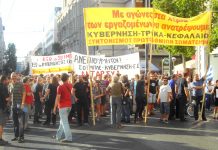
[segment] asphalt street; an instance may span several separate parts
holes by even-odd
[[[180,122],[179,120],[171,121],[167,124],[161,123],[158,117],[160,115],[156,115],[148,119],[148,123],[146,124],[142,122],[135,124],[132,123],[128,124],[124,124],[124,127],[120,129],[111,128],[110,123],[110,118],[108,117],[102,118],[100,122],[97,122],[96,126],[84,127],[85,126],[79,127],[74,124],[71,125],[73,139],[73,143],[61,143],[51,138],[55,135],[58,125],[54,127],[50,127],[41,125],[34,125],[30,121],[30,127],[25,133],[25,143],[12,142],[9,140],[13,138],[13,127],[11,122],[8,123],[5,129],[5,139],[9,141],[9,145],[5,146],[4,147],[0,146],[0,150],[69,150],[67,149],[76,150],[218,150],[218,129],[217,131],[218,124],[218,120],[213,120],[211,116],[208,116],[208,121],[204,122],[194,122],[194,118],[188,118],[188,122]]]

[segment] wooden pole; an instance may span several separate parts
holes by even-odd
[[[147,103],[147,104],[145,108],[146,112],[145,110],[145,120],[144,120],[146,124],[147,122],[148,108],[148,100],[150,96],[149,97],[150,91],[150,76],[151,68],[152,58],[153,48],[153,44],[149,44],[149,51],[150,57],[148,71],[147,78],[148,82],[147,91],[147,101],[146,99]]]
[[[90,90],[91,104],[92,118],[93,124],[95,127],[95,110],[94,106],[93,91],[93,86],[92,77],[90,69],[90,57],[89,48],[90,47],[86,46],[87,52],[88,67],[88,70],[90,82]]]
[[[88,69],[89,76],[90,82],[90,90],[91,104],[92,118],[93,124],[95,127],[95,115],[94,104],[93,93],[92,88],[93,90],[92,85],[93,85],[92,81],[92,77],[90,69],[90,56],[89,47],[87,46],[87,42],[86,44],[87,57]],[[84,25],[85,37],[86,39],[86,16],[85,9],[83,9],[84,21]]]
[[[147,80],[148,80],[147,93],[147,101],[146,99],[147,103],[147,104],[145,108],[145,113],[144,122],[147,123],[148,108],[148,100],[150,96],[149,97],[150,91],[150,75],[151,69],[152,57],[153,49],[153,45],[151,42],[149,45],[149,53],[150,57],[148,69]],[[152,29],[152,41],[153,39],[153,27]],[[154,25],[154,18],[152,18],[152,22]],[[152,8],[152,12],[154,13],[154,8]],[[147,59],[146,61],[148,61]]]
[[[203,120],[202,116],[203,114],[203,109],[205,106],[205,94],[206,82],[205,80],[205,85],[203,89],[204,90],[203,93],[202,105],[201,110],[199,115],[198,120],[199,121]],[[210,1],[210,2],[212,6],[212,8],[210,5],[209,11],[211,11],[210,17],[209,22],[210,20],[209,25],[210,25],[209,30],[209,41],[211,38],[211,32],[212,28],[212,24],[211,20],[212,22],[213,7],[212,1]],[[209,66],[209,61],[206,68],[206,73],[205,74],[207,75],[208,70]],[[209,43],[211,42],[209,42],[207,47],[208,49],[209,52],[210,50],[210,44]],[[206,76],[205,78],[206,81]]]

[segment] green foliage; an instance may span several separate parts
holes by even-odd
[[[185,18],[189,18],[197,15],[201,12],[204,12],[206,9],[206,5],[205,5],[208,0],[153,0],[153,7],[165,12],[174,16]],[[182,54],[186,57],[190,58],[195,52],[195,47],[176,46],[159,46],[159,48],[162,48],[167,50],[171,52],[173,55],[178,54]]]
[[[211,33],[212,32],[211,36],[210,45],[210,51],[211,51],[216,48],[218,47],[218,0],[212,0],[212,8],[213,12],[212,23],[212,29]]]
[[[17,60],[16,53],[16,48],[14,43],[9,43],[8,45],[8,49],[5,51],[4,58],[6,62],[5,61],[4,68],[4,72],[5,74],[9,74],[15,71],[16,71]]]

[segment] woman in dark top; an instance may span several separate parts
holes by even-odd
[[[144,75],[140,75],[140,77],[137,83],[136,90],[136,107],[137,105],[136,109],[134,121],[135,124],[139,118],[140,121],[141,120],[143,119],[142,114],[143,111],[146,104],[146,100],[145,89],[146,84],[144,79]]]
[[[43,125],[50,125],[51,119],[52,116],[52,122],[54,126],[56,123],[56,115],[52,113],[52,111],[54,107],[56,97],[57,93],[57,88],[59,85],[57,77],[53,76],[52,78],[52,82],[53,83],[49,84],[47,91],[46,89],[46,93],[43,99],[46,99],[45,104],[45,113],[47,117],[46,120]]]

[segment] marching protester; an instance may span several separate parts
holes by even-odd
[[[143,120],[142,113],[146,104],[146,97],[145,92],[146,94],[145,87],[144,75],[141,74],[138,81],[137,80],[136,91],[136,110],[134,119],[134,123],[136,123],[139,119],[139,121]]]
[[[53,113],[52,112],[54,108],[56,96],[57,94],[57,88],[59,85],[58,80],[56,76],[53,76],[52,78],[52,82],[50,83],[49,84],[47,88],[46,92],[43,98],[41,98],[45,100],[45,107],[46,121],[42,124],[45,125],[50,125],[51,122],[51,120],[54,126],[56,123],[56,115]]]
[[[34,124],[38,124],[42,122],[39,121],[40,115],[40,113],[42,109],[42,103],[41,103],[43,95],[42,96],[43,86],[42,80],[43,81],[41,77],[39,76],[37,79],[36,85],[34,91],[34,104],[35,108],[34,117]]]
[[[177,76],[175,73],[172,77],[172,78],[169,82],[169,86],[170,86],[172,91],[172,95],[170,105],[170,109],[169,120],[175,120],[176,108],[175,110],[176,106],[176,96],[175,85],[177,80]]]
[[[77,120],[78,126],[86,125],[86,126],[90,125],[88,123],[89,106],[88,97],[88,86],[87,82],[85,82],[82,76],[79,76],[79,78],[77,82],[75,83],[73,87],[74,91],[73,93],[74,93],[76,99],[77,111]],[[83,119],[84,119],[82,123],[82,116],[83,114]]]
[[[56,140],[63,142],[71,142],[72,140],[72,135],[69,124],[68,117],[69,113],[71,109],[71,94],[73,93],[72,90],[73,89],[72,84],[69,83],[69,75],[65,73],[63,73],[61,77],[63,84],[58,86],[57,91],[57,95],[53,111],[54,114],[56,114],[56,110],[58,106],[59,110],[60,120],[59,129],[57,130],[56,137],[55,135]],[[64,134],[64,139],[63,137]]]
[[[137,83],[139,79],[139,75],[137,74],[136,73],[134,80],[132,82],[132,90],[133,96],[132,109],[132,113],[136,113],[137,106],[136,101],[136,91]]]
[[[105,108],[106,110],[106,105],[108,93],[106,91],[107,86],[109,85],[108,76],[109,75],[104,75],[103,79],[100,83],[100,87],[103,93],[102,92],[103,95],[101,97],[101,103],[100,108],[101,116],[106,116],[106,112]]]
[[[200,111],[202,111],[202,116],[201,116],[203,121],[207,121],[205,113],[205,106],[203,102],[202,103],[203,98],[203,94],[205,93],[203,93],[205,85],[204,84],[205,78],[206,80],[206,75],[207,71],[206,71],[205,75],[200,79],[198,74],[195,74],[194,81],[192,84],[193,92],[194,99],[196,103],[194,107],[194,114],[195,120],[198,120],[199,118],[199,114],[198,116],[199,112],[198,114],[199,107],[200,105]],[[203,111],[202,108],[202,104],[203,106]]]
[[[8,79],[6,76],[1,76],[0,81],[0,146],[2,146],[8,144],[8,142],[3,139],[3,129],[6,123],[7,119],[7,104],[9,100],[9,92],[7,87]]]
[[[76,99],[74,94],[72,94],[71,97],[72,104],[70,112],[68,116],[68,119],[70,123],[74,123],[76,119]],[[75,72],[71,72],[71,74],[69,80],[72,84],[73,86],[76,81],[77,77],[76,73],[75,75],[74,73]]]
[[[157,101],[160,105],[160,109],[161,115],[160,121],[163,121],[164,123],[168,123],[168,121],[170,110],[171,95],[172,90],[170,86],[168,84],[168,79],[166,76],[163,80],[163,83],[160,88]]]
[[[213,100],[212,91],[213,93],[214,86],[215,85],[213,85],[211,80],[210,79],[206,85],[205,89],[205,93],[206,107],[207,110],[210,111],[212,110],[211,107]]]
[[[148,115],[152,115],[154,114],[153,109],[154,111],[154,104],[155,106],[158,90],[158,83],[155,79],[155,75],[152,73],[150,77],[150,83],[149,87],[150,85],[149,91],[148,106]]]
[[[25,104],[26,92],[23,85],[24,84],[19,81],[18,80],[18,76],[14,71],[11,75],[12,81],[12,101],[12,113],[14,125],[14,139],[13,137],[12,141],[18,141],[19,143],[23,143],[24,141],[24,134],[25,116],[25,108],[24,110]]]
[[[178,115],[180,116],[178,116],[180,119],[180,121],[186,121],[185,114],[185,107],[187,100],[187,99],[189,96],[188,87],[186,79],[188,75],[187,73],[184,73],[184,77],[182,77],[178,78],[176,85],[176,91],[178,103],[178,107],[175,109],[178,109]]]
[[[213,115],[213,119],[218,119],[218,114],[217,116],[218,112],[218,80],[216,80],[216,83],[212,93],[213,93],[215,98],[214,105],[215,105]]]
[[[130,99],[131,93],[130,88],[130,84],[128,80],[128,76],[122,76],[121,79],[123,86],[124,90],[122,102],[122,117],[121,121],[126,123],[130,123]]]
[[[29,81],[30,81],[29,78],[30,77],[24,77],[23,79],[23,83],[25,91],[26,91],[25,102],[25,106],[27,107],[27,111],[25,117],[25,124],[24,128],[27,129],[28,127],[29,116],[31,112],[31,107],[33,100],[33,95]]]
[[[122,84],[119,81],[119,77],[116,75],[115,74],[112,78],[112,81],[108,86],[106,90],[109,91],[111,96],[110,99],[111,108],[112,126],[116,128],[122,128],[121,121],[121,106],[122,102],[123,88]]]
[[[101,100],[102,95],[103,97],[103,92],[101,88],[100,87],[100,81],[96,80],[94,81],[93,92],[93,97],[96,108],[96,118],[98,122],[100,119],[101,112],[100,107],[102,98]]]

